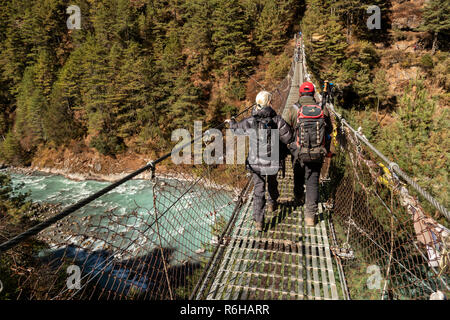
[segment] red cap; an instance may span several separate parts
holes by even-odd
[[[314,90],[314,85],[310,82],[304,82],[300,87],[299,92],[301,93],[299,94],[306,93],[314,93],[315,89]]]

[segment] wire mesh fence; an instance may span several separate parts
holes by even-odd
[[[448,297],[449,289],[448,247],[450,238],[449,230],[429,216],[422,207],[420,201],[411,188],[378,158],[354,133],[348,126],[341,124],[339,117],[334,117],[334,144],[336,155],[331,162],[329,191],[331,195],[328,205],[333,211],[332,215],[336,238],[336,245],[333,251],[338,260],[343,265],[351,299],[428,299],[439,291]]]
[[[1,271],[8,269],[14,274],[13,280],[1,283],[8,291],[7,299],[183,299],[192,297],[205,276],[218,252],[226,243],[226,234],[232,228],[244,196],[249,190],[249,179],[243,165],[203,164],[171,166],[168,157],[161,161],[164,165],[148,166],[138,178],[144,179],[139,190],[128,182],[115,186],[126,191],[131,204],[126,208],[109,208],[99,211],[93,207],[102,207],[102,198],[94,200],[82,208],[55,221],[36,235],[5,251],[0,251]],[[449,296],[449,230],[429,216],[421,205],[424,200],[415,195],[411,188],[389,168],[382,164],[376,154],[334,113],[333,145],[336,156],[324,167],[322,196],[328,199],[327,206],[331,213],[330,232],[334,241],[332,251],[338,264],[342,266],[351,299],[427,299],[439,291]],[[9,217],[1,216],[0,235],[2,243],[36,224],[42,218],[41,211],[46,209],[34,206],[29,208],[29,221],[19,226]],[[277,112],[281,112],[286,103],[292,83],[295,64],[294,60],[287,76],[272,92],[272,105]],[[303,49],[302,56],[304,78],[309,80]],[[249,107],[241,113],[238,119],[249,116]],[[201,140],[203,152],[209,142]],[[296,51],[296,59],[300,58],[300,52]]]
[[[139,188],[127,182],[109,191],[114,193],[119,187],[126,191],[130,204],[127,208],[106,208],[102,211],[92,209],[102,207],[104,197],[110,197],[111,193],[105,194],[74,212],[54,222],[34,236],[22,241],[11,249],[0,253],[5,270],[13,274],[12,279],[3,283],[8,291],[7,299],[53,299],[57,300],[76,299],[185,299],[189,297],[212,254],[219,245],[225,228],[235,212],[248,181],[248,177],[243,164],[216,164],[172,165],[168,156],[162,165],[153,166],[151,172],[145,172],[135,178],[144,179]],[[10,217],[2,216],[0,231],[2,243],[33,226],[42,219],[37,216],[28,223],[16,228]],[[280,110],[285,103],[289,92],[294,66],[294,61],[287,76],[272,92],[272,103],[275,110]],[[250,107],[239,114],[238,120],[251,114]],[[203,152],[208,144],[208,139],[199,139]],[[223,129],[223,124],[215,128]]]
[[[327,200],[327,206],[331,213],[329,227],[334,244],[332,250],[338,264],[343,270],[342,280],[346,285],[347,297],[353,299],[442,299],[449,296],[450,254],[450,236],[448,211],[410,178],[394,163],[387,163],[388,159],[372,146],[336,112],[333,105],[328,102],[327,107],[331,112],[333,125],[332,150],[335,155],[331,160],[327,159],[321,173],[322,189],[322,197]],[[302,44],[302,57],[303,77],[304,81],[311,81],[312,76],[308,72],[304,44]],[[436,208],[443,213],[442,224],[433,219],[423,208]]]

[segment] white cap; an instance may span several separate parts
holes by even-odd
[[[272,97],[271,93],[270,93],[266,91],[260,91],[256,97],[256,105],[257,103],[258,107],[263,108],[269,105],[271,101],[271,97]]]
[[[442,292],[438,290],[439,291],[434,292],[431,294],[429,299],[432,300],[446,300],[446,297],[443,292]]]

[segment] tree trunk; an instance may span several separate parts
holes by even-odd
[[[437,41],[438,33],[436,32],[434,32],[434,35],[432,47],[432,55],[434,55],[437,48]]]
[[[347,29],[346,36],[347,40],[347,44],[351,43],[350,42],[350,19],[348,14],[346,18]]]
[[[376,112],[377,122],[379,125],[379,110],[380,100],[381,99],[377,98],[377,105]]]

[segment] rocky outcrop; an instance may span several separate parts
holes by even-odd
[[[151,160],[143,155],[131,152],[127,152],[113,157],[99,154],[95,149],[89,148],[85,148],[82,150],[75,151],[75,148],[67,147],[68,148],[53,149],[47,148],[38,150],[32,162],[30,167],[25,169],[31,171],[40,171],[45,173],[62,175],[74,180],[91,180],[114,181],[140,168]]]
[[[426,0],[399,0],[397,1],[392,1],[392,11],[391,20],[393,29],[404,30],[413,30],[418,28],[421,23],[422,9]]]

